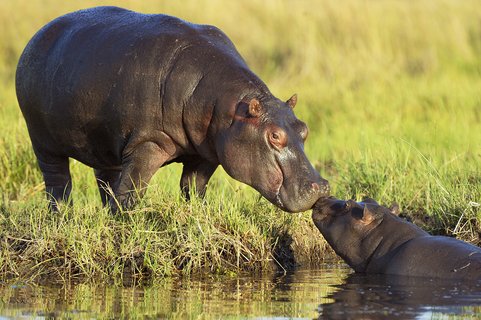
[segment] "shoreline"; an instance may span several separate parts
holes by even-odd
[[[240,204],[241,208],[233,207],[229,211],[213,210],[227,205],[221,201],[208,204],[200,200],[187,202],[177,199],[177,203],[169,208],[144,207],[114,217],[104,208],[99,211],[95,206],[81,208],[76,205],[56,215],[38,207],[10,217],[4,217],[1,224],[0,251],[0,280],[9,282],[42,283],[68,283],[105,281],[112,284],[143,283],[162,278],[197,275],[237,275],[241,273],[285,273],[299,268],[316,267],[327,261],[344,263],[332,250],[312,222],[310,211],[299,214],[283,213],[264,200],[254,203]]]

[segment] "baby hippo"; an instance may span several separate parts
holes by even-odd
[[[396,216],[387,208],[380,205],[370,198],[362,202],[356,202],[352,200],[345,201],[331,197],[321,199],[314,205],[312,217],[316,226],[330,245],[339,256],[357,272],[398,275],[433,277],[449,279],[481,279],[481,248],[453,238],[441,236],[432,236],[415,225]]]

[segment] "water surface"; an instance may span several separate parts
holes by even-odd
[[[1,288],[0,319],[140,319],[446,319],[481,318],[481,282],[461,283],[419,278],[357,275],[344,265],[336,264],[326,264],[316,269],[302,269],[286,274],[225,276],[193,277],[189,279],[166,279],[157,284],[146,287],[117,287],[100,284],[92,285],[81,284],[68,286],[37,286],[17,284],[4,284]]]

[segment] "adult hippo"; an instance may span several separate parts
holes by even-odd
[[[184,163],[180,186],[185,195],[189,198],[189,186],[194,183],[198,193],[203,195],[208,181],[219,164],[234,178],[253,187],[272,203],[285,211],[296,212],[309,209],[318,198],[328,194],[328,184],[311,165],[302,149],[308,132],[306,125],[296,118],[292,110],[297,100],[296,94],[285,103],[273,96],[267,87],[249,68],[225,34],[213,26],[192,24],[171,16],[156,14],[142,14],[116,7],[97,7],[67,14],[48,23],[30,40],[19,60],[16,76],[17,97],[27,125],[33,148],[45,181],[46,189],[52,208],[57,210],[57,202],[67,200],[71,190],[69,157],[94,168],[103,202],[116,210],[119,202],[122,208],[131,209],[158,168],[173,162]],[[105,187],[113,188],[115,198],[111,198]]]
[[[441,236],[432,236],[413,224],[392,214],[388,208],[381,206],[371,199],[359,203],[352,200],[345,201],[334,198],[326,198],[318,201],[314,206],[312,216],[316,226],[333,249],[344,260],[357,272],[366,273],[375,273],[396,275],[433,277],[449,279],[481,279],[481,248],[453,238]]]

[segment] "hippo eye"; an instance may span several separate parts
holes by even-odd
[[[269,133],[268,138],[271,145],[280,150],[281,149],[285,147],[287,143],[287,137],[285,133],[281,130],[276,130]]]

